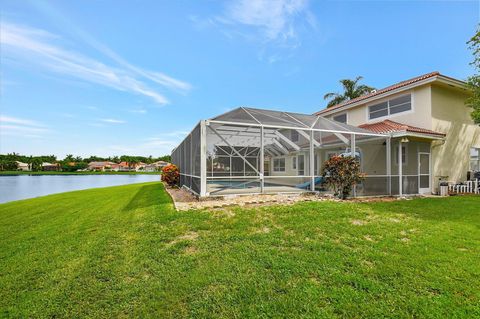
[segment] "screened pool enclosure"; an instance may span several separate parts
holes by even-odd
[[[172,151],[172,162],[180,168],[180,184],[201,197],[239,194],[268,193],[328,192],[324,185],[321,170],[324,162],[334,155],[355,156],[358,160],[365,177],[364,181],[355,187],[354,196],[399,194],[400,188],[403,193],[409,193],[409,183],[402,177],[403,184],[399,182],[399,175],[391,175],[392,161],[391,135],[379,134],[356,127],[336,122],[319,116],[241,107],[208,120],[202,120],[181,143]]]

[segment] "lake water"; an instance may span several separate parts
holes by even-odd
[[[57,193],[93,188],[113,186],[154,181],[160,181],[160,175],[17,175],[15,176],[0,176],[0,203],[42,196]]]

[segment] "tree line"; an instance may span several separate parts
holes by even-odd
[[[17,165],[16,161],[28,164],[31,166],[31,170],[38,171],[42,169],[42,163],[48,162],[46,163],[58,164],[60,169],[63,171],[69,171],[71,172],[87,168],[90,162],[98,162],[107,161],[116,163],[125,162],[129,163],[131,165],[142,162],[143,163],[150,164],[159,161],[171,162],[171,158],[170,155],[166,155],[158,157],[148,156],[149,157],[141,156],[131,156],[127,155],[106,157],[92,156],[88,157],[74,156],[72,154],[68,154],[65,158],[61,159],[57,158],[55,155],[29,156],[16,153],[10,153],[8,154],[0,154],[0,170],[2,171],[17,170]]]

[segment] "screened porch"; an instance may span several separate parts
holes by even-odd
[[[321,170],[324,162],[332,156],[355,156],[361,164],[361,169],[365,176],[365,180],[354,188],[354,196],[391,195],[398,194],[399,184],[393,186],[392,167],[392,156],[391,139],[389,135],[379,134],[318,116],[295,113],[241,107],[208,120],[202,120],[172,153],[172,162],[180,168],[181,178],[180,184],[200,196],[219,196],[243,194],[291,193],[312,192],[328,193]]]

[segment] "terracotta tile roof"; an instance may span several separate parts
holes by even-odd
[[[315,115],[319,115],[325,112],[340,108],[341,107],[360,101],[391,91],[411,84],[430,78],[441,74],[437,71],[429,73],[407,80],[403,81],[376,91],[342,103],[322,110],[315,113]]]
[[[407,132],[432,135],[440,137],[445,137],[445,134],[426,129],[421,128],[400,123],[389,120],[385,120],[383,121],[370,124],[365,124],[358,126],[361,128],[372,131],[376,133],[385,133],[402,132],[409,133]]]

